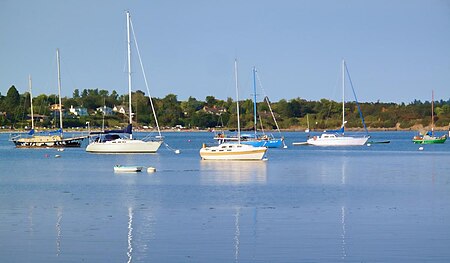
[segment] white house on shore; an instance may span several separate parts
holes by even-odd
[[[113,114],[114,110],[112,108],[105,106],[101,107],[96,108],[96,113],[100,113],[106,115],[104,116],[109,116]]]
[[[70,113],[76,116],[88,116],[88,113],[87,108],[81,107],[73,107],[73,106],[72,104],[69,110]]]
[[[112,110],[113,112],[120,113],[125,115],[127,114],[126,107],[121,105],[117,106],[115,105]]]

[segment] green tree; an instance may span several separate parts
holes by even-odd
[[[192,116],[191,123],[192,126],[190,127],[198,127],[203,129],[206,128],[210,128],[215,127],[217,126],[218,116],[204,112],[204,111],[201,110]]]
[[[187,127],[199,127],[199,126],[194,119],[198,117],[197,115],[196,117],[196,112],[202,109],[204,105],[204,102],[199,101],[195,98],[190,96],[187,101],[180,102],[180,106],[183,114],[184,123],[182,124]]]
[[[114,90],[113,90],[106,100],[106,105],[110,107],[113,107],[115,105],[119,105],[119,99],[118,101],[119,96],[117,92]]]
[[[15,113],[17,107],[20,103],[20,95],[14,85],[12,85],[9,89],[6,96],[4,100],[4,106],[5,110],[9,113]]]
[[[74,107],[78,107],[79,106],[78,101],[74,98],[69,98],[65,97],[63,98],[62,99],[62,104],[65,105],[65,108],[68,109],[72,106]]]
[[[77,99],[80,98],[79,89],[75,89],[73,93],[73,97],[72,95],[73,99]]]
[[[206,100],[205,98],[206,104],[207,106],[212,107],[214,105],[216,105],[217,101],[215,97],[213,96],[206,96]]]
[[[34,113],[44,115],[49,115],[49,107],[50,105],[48,96],[44,94],[41,94],[34,98],[33,99],[33,105]]]
[[[276,103],[274,103],[273,107],[280,115],[288,118],[290,115],[290,111],[288,102],[284,99],[282,99]]]
[[[139,90],[131,94],[132,95],[133,111],[135,113],[135,117],[134,120],[139,123],[150,123],[152,112],[151,113],[151,108],[149,98],[145,96],[145,93]]]
[[[161,123],[161,125],[173,127],[174,126],[181,123],[180,118],[182,118],[182,112],[180,104],[177,99],[177,96],[173,94],[169,94],[164,98],[163,98],[161,102],[162,102],[161,108],[157,111],[159,115],[158,119]]]

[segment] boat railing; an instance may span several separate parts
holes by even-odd
[[[152,134],[148,134],[141,140],[146,141],[162,141],[164,140],[164,136],[160,135],[153,136]]]
[[[26,136],[24,135],[28,135],[28,133],[10,133],[9,136],[9,141],[14,141],[22,138]]]

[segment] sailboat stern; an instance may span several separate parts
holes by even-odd
[[[124,139],[120,138],[115,140],[104,142],[93,142],[89,144],[86,148],[86,152],[97,153],[117,153],[121,154],[124,153],[156,153],[159,148],[164,141],[146,141],[131,139]]]
[[[218,146],[206,147],[200,149],[200,157],[204,160],[263,160],[265,157],[267,151],[267,147],[254,147],[249,145],[225,143]]]

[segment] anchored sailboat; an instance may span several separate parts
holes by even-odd
[[[261,122],[261,126],[262,134],[258,134],[257,128],[258,124],[258,115],[256,97],[256,78],[257,72],[254,66],[252,70],[253,76],[253,90],[254,94],[253,98],[254,114],[254,135],[242,134],[239,139],[235,136],[226,136],[223,134],[219,134],[219,136],[214,137],[219,143],[230,142],[237,142],[240,138],[240,143],[250,145],[257,147],[278,148],[283,147],[287,148],[284,142],[284,138],[280,135],[280,138],[276,138],[271,134],[265,134],[262,123]],[[263,99],[266,101],[271,113],[273,119],[276,125],[278,133],[281,135],[278,125],[272,110],[268,97],[267,96]]]
[[[237,142],[232,143],[228,142],[223,143],[217,146],[213,146],[207,147],[205,144],[200,150],[200,155],[203,160],[261,160],[264,158],[267,148],[265,147],[257,147],[241,143],[240,121],[239,106],[238,85],[237,66],[237,62],[235,59],[235,75],[236,95],[237,115],[238,133],[237,138]]]
[[[124,130],[114,130],[90,133],[93,135],[99,135],[92,139],[86,149],[87,152],[96,153],[155,153],[163,142],[162,140],[142,140],[134,139],[132,133],[132,119],[133,115],[132,111],[131,92],[132,87],[131,82],[131,43],[130,39],[131,19],[130,13],[126,11],[127,19],[127,40],[128,62],[128,78],[129,112],[129,124]],[[159,132],[159,128],[155,113],[153,108],[153,112]],[[128,134],[128,137],[122,137],[118,134]],[[152,101],[150,97],[150,102]]]
[[[56,50],[57,64],[58,88],[59,106],[58,104],[59,116],[59,129],[55,131],[45,132],[36,132],[34,125],[34,119],[32,97],[32,87],[31,76],[29,76],[30,101],[31,107],[31,118],[32,128],[25,137],[22,136],[23,134],[11,136],[10,140],[14,143],[17,148],[51,148],[74,147],[80,147],[83,140],[87,138],[87,136],[78,136],[70,137],[64,136],[63,131],[63,118],[61,98],[61,87],[60,64],[60,60],[59,49]]]
[[[307,130],[306,128],[305,133],[309,133],[310,131],[309,119],[309,115],[308,114],[306,115],[307,121]]]
[[[307,144],[318,146],[355,146],[364,145],[370,137],[370,136],[355,137],[349,136],[344,135],[345,125],[346,124],[345,117],[345,71],[346,67],[344,59],[342,62],[342,124],[341,128],[333,133],[329,132],[324,133],[319,136],[315,136],[311,137],[307,140]],[[362,115],[360,110],[360,114],[362,118]]]
[[[431,103],[432,107],[431,124],[431,131],[425,132],[424,133],[414,137],[413,142],[417,144],[441,144],[445,142],[448,136],[444,135],[443,135],[439,137],[435,136],[434,131],[434,91],[432,91],[432,99]],[[449,134],[450,136],[450,131]]]

